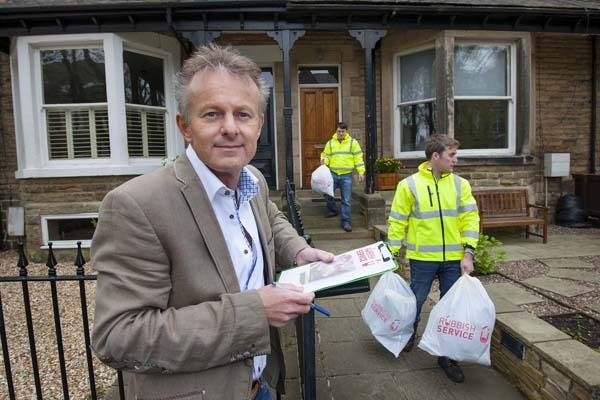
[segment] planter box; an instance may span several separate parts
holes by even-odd
[[[376,190],[395,190],[398,182],[398,173],[375,173],[375,186]]]

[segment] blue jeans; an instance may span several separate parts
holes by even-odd
[[[414,260],[410,260],[411,280],[410,287],[415,295],[417,304],[417,310],[416,319],[414,325],[415,333],[419,322],[421,310],[423,305],[427,298],[433,282],[436,277],[439,277],[440,289],[440,298],[444,296],[454,283],[460,278],[461,274],[460,261],[435,262]]]
[[[265,380],[263,379],[261,383],[261,386],[255,398],[255,400],[272,400],[272,397],[267,384]]]
[[[341,223],[342,225],[351,223],[351,213],[352,181],[352,173],[339,175],[332,172],[333,182],[333,192],[339,187],[341,196]],[[334,197],[327,195],[325,195],[328,211],[338,212]]]

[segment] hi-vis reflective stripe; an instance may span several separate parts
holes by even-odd
[[[404,244],[402,240],[394,240],[388,239],[388,243],[393,246],[402,247],[400,246],[404,245]]]
[[[335,170],[346,170],[351,171],[355,168],[351,167],[330,167],[330,169]]]
[[[456,210],[441,210],[441,217],[456,217],[458,214],[470,211],[474,211],[478,209],[476,204],[471,204],[462,206],[460,205],[461,199],[461,180],[458,175],[454,175],[454,180],[457,194],[456,201]],[[440,211],[433,211],[423,212],[419,211],[419,200],[417,194],[416,185],[412,175],[406,180],[415,200],[414,205],[415,211],[411,212],[411,216],[421,219],[440,218]]]
[[[458,210],[459,213],[463,213],[471,211],[477,211],[478,209],[477,204],[473,203],[475,204],[470,204],[459,207]]]
[[[414,200],[414,208],[415,210],[419,210],[419,199],[418,199],[416,187],[413,176],[412,175],[407,178],[407,182],[413,196]]]
[[[458,251],[463,250],[463,244],[446,244],[445,246],[439,245],[423,245],[419,246],[418,251],[422,253],[435,252],[440,252],[444,251]],[[407,249],[412,251],[416,251],[418,247],[414,244],[408,243],[407,245]]]
[[[453,175],[456,189],[457,196],[456,203],[456,210],[458,210],[460,209],[461,197],[461,180],[459,176],[457,175]]]
[[[356,168],[364,166],[364,163],[360,163],[358,164],[355,165]]]
[[[354,154],[350,151],[338,151],[330,153],[330,155],[335,155],[346,154],[350,155]]]
[[[397,212],[392,210],[391,212],[390,210],[390,217],[391,217],[398,220],[408,220],[409,216],[404,214],[401,214]]]
[[[466,230],[462,232],[461,236],[464,237],[468,237],[476,239],[479,239],[479,233],[478,231],[474,231]]]
[[[421,219],[439,218],[440,217],[440,213],[439,211],[435,211],[421,212],[416,211],[411,214],[411,216]],[[441,213],[442,217],[456,217],[458,214],[457,210],[441,210]]]

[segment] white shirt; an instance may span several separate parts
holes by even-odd
[[[262,249],[255,219],[249,201],[258,190],[258,180],[247,168],[243,169],[237,191],[239,203],[236,199],[236,192],[228,188],[214,174],[197,156],[191,145],[186,148],[186,154],[205,189],[223,234],[236,274],[241,292],[260,288],[264,286],[263,268],[264,264]],[[254,363],[253,380],[259,379],[266,365],[266,355],[254,356]],[[242,224],[252,239],[252,245],[248,242],[242,228]],[[255,193],[245,190],[248,185],[255,189]],[[242,185],[243,180],[246,186]]]

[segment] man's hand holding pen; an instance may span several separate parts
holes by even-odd
[[[267,318],[270,325],[278,328],[282,327],[292,320],[303,314],[308,313],[311,309],[311,303],[315,297],[314,293],[303,293],[302,287],[289,284],[283,284],[279,285],[268,285],[257,290],[261,298],[267,314]]]

